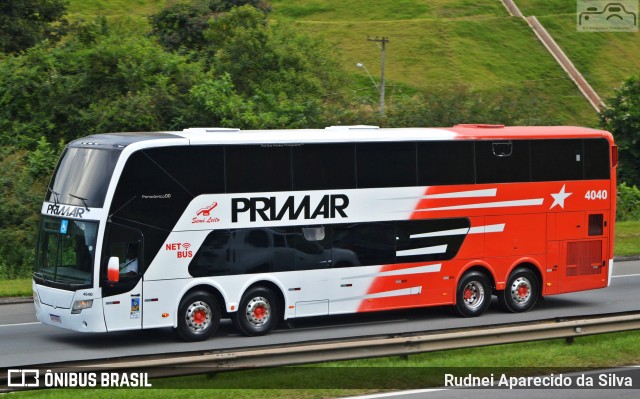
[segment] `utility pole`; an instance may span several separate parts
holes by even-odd
[[[367,40],[372,42],[381,43],[381,73],[380,94],[380,113],[384,115],[385,101],[385,46],[390,40],[386,37],[378,38],[377,36],[373,39],[368,37]]]

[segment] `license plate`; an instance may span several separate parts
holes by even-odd
[[[61,317],[57,315],[51,314],[50,313],[50,317],[51,321],[58,323],[61,323]]]

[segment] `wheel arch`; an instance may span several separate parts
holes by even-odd
[[[540,297],[544,291],[544,275],[541,266],[538,262],[533,259],[529,258],[524,258],[517,261],[513,263],[505,277],[505,282],[509,280],[509,278],[514,271],[520,268],[526,269],[532,272],[535,276],[537,280],[539,288],[539,293]]]
[[[242,293],[241,298],[245,295],[246,292],[253,288],[258,287],[263,287],[268,289],[272,291],[276,296],[281,312],[283,318],[285,314],[286,299],[282,287],[275,282],[270,280],[265,279],[261,279],[252,282],[243,289]]]
[[[188,287],[187,287],[181,292],[179,296],[179,300],[175,303],[174,310],[174,314],[175,316],[173,322],[175,328],[178,324],[178,316],[180,304],[185,297],[191,293],[197,291],[201,291],[206,292],[213,296],[217,300],[220,307],[220,311],[223,316],[227,315],[226,307],[226,300],[221,290],[217,287],[211,284],[204,282],[200,282]]]
[[[465,274],[476,271],[481,273],[485,275],[489,281],[493,290],[496,288],[496,282],[497,280],[493,268],[486,262],[477,260],[468,263],[464,266],[456,277],[455,286],[456,288],[460,281]]]

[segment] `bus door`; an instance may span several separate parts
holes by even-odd
[[[102,281],[103,295],[103,307],[107,331],[138,329],[142,328],[142,311],[143,307],[142,274],[144,270],[143,247],[142,233],[137,230],[111,223],[107,227],[106,236],[107,236],[102,265],[103,275]],[[106,265],[111,257],[117,257],[120,268],[119,281],[115,283],[109,283],[106,278]]]

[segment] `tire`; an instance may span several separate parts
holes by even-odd
[[[531,270],[523,268],[518,268],[513,271],[509,277],[505,290],[498,292],[498,300],[500,305],[505,311],[514,313],[527,311],[533,308],[540,296],[540,288],[538,280],[536,276]]]
[[[240,302],[238,310],[232,317],[234,324],[239,331],[245,335],[252,336],[264,335],[273,329],[280,319],[281,315],[280,305],[276,296],[271,289],[264,287],[255,287],[248,290],[244,295]]]
[[[196,291],[186,295],[181,302],[178,311],[178,325],[175,331],[180,338],[186,341],[193,342],[206,340],[212,336],[217,330],[220,324],[221,315],[220,306],[216,298],[210,294],[204,291]]]
[[[458,314],[463,317],[476,317],[482,315],[488,308],[491,302],[492,292],[491,286],[487,277],[479,272],[473,271],[465,274],[460,280],[457,287],[455,309]]]

